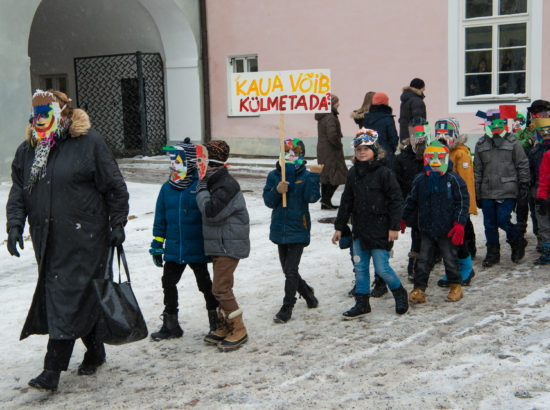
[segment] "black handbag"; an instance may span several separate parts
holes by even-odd
[[[129,271],[124,251],[122,246],[117,246],[117,254],[119,273],[118,283],[113,280],[113,266],[114,247],[109,248],[105,270],[105,274],[103,279],[95,279],[93,282],[94,289],[98,298],[101,311],[97,326],[98,336],[105,344],[118,345],[134,342],[146,338],[148,334],[148,330],[144,319],[134,294],[131,287]],[[127,281],[121,283],[120,263],[121,259],[127,277]]]

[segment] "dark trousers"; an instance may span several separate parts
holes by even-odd
[[[413,252],[420,253],[421,247],[421,234],[418,228],[412,228],[411,231],[411,246],[410,251]]]
[[[321,184],[321,203],[327,205],[332,205],[331,200],[333,195],[337,189],[338,187],[337,185],[325,184]]]
[[[299,265],[305,244],[279,244],[278,249],[279,257],[282,269],[285,276],[285,295],[283,300],[283,304],[294,305],[296,299],[295,297],[297,292],[303,292],[307,284],[301,277],[299,273]]]
[[[458,261],[458,247],[452,244],[451,239],[446,236],[435,238],[422,233],[421,242],[420,258],[414,278],[414,287],[423,290],[427,288],[430,273],[434,264],[434,256],[436,249],[439,249],[441,256],[442,256],[448,281],[452,284],[461,284],[462,282]]]
[[[76,340],[65,340],[53,339],[49,338],[47,346],[47,352],[44,361],[44,369],[58,371],[66,371],[68,367],[74,346]],[[104,345],[98,338],[94,328],[89,334],[81,338],[81,339],[87,350],[84,357],[84,361],[91,364],[96,363],[101,363],[105,358],[105,350]]]
[[[537,236],[539,235],[538,228],[538,222],[536,210],[536,196],[537,190],[536,186],[531,188],[531,193],[529,197],[529,208],[533,225],[533,233]]]
[[[173,262],[165,262],[163,271],[162,282],[164,297],[165,312],[171,314],[178,314],[178,294],[177,285],[187,264],[180,264]],[[188,263],[194,274],[199,291],[203,293],[206,303],[206,309],[211,310],[218,308],[218,303],[212,292],[212,283],[206,263]]]
[[[506,232],[508,243],[516,243],[521,235],[516,225],[511,222],[511,214],[516,204],[516,199],[510,199],[498,200],[490,199],[482,199],[482,207],[486,239],[488,244],[499,245],[499,239],[498,228],[502,229]]]
[[[476,242],[474,227],[469,217],[465,226],[464,239],[463,244],[458,247],[458,258],[463,259],[467,258],[470,253],[473,245],[475,248],[475,240]]]

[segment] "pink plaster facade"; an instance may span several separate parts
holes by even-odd
[[[456,101],[450,101],[450,85],[457,83],[458,78],[449,78],[449,28],[454,18],[458,22],[457,11],[462,0],[424,0],[420,1],[400,0],[348,0],[339,2],[324,0],[285,0],[269,1],[247,0],[226,0],[207,2],[207,22],[209,50],[211,105],[211,126],[213,138],[279,138],[279,115],[264,115],[257,117],[228,117],[227,98],[227,57],[233,55],[258,54],[258,71],[270,71],[315,68],[330,68],[332,78],[332,92],[340,97],[340,119],[344,136],[352,136],[357,128],[350,116],[352,110],[359,108],[367,91],[382,91],[388,94],[397,121],[399,113],[399,98],[403,88],[414,77],[421,77],[426,83],[425,99],[429,122],[451,115],[459,119],[462,133],[473,135],[481,134],[475,112],[488,106],[470,105],[453,111]],[[545,23],[540,30],[543,34],[540,51],[542,58],[541,89],[533,93],[531,99],[541,98],[550,99],[550,82],[548,68],[550,64],[550,25]],[[304,138],[316,138],[316,122],[311,114],[285,115],[285,134]],[[545,1],[537,0],[543,14],[542,21],[550,23],[550,8]]]

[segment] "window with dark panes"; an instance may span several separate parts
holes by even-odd
[[[248,55],[246,56],[235,56],[229,58],[229,62],[232,68],[232,72],[236,73],[247,72],[258,72],[258,62],[257,55]]]
[[[518,95],[524,96],[527,92],[526,86],[527,66],[527,36],[529,21],[527,0],[463,0],[464,10],[462,25],[464,39],[463,78],[463,97],[474,98],[502,98]]]

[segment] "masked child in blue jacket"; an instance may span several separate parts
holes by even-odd
[[[163,267],[162,283],[164,295],[164,301],[163,324],[160,330],[151,334],[152,339],[157,341],[164,339],[181,337],[183,333],[178,321],[178,296],[177,285],[186,266],[190,266],[194,273],[199,291],[203,293],[208,311],[210,330],[215,330],[217,323],[217,311],[218,303],[212,292],[212,282],[206,264],[211,260],[205,255],[201,216],[196,199],[199,176],[197,168],[197,147],[186,139],[185,143],[165,148],[170,154],[170,173],[169,180],[162,185],[157,199],[153,230],[154,239],[151,244],[150,253],[156,266]]]
[[[279,258],[285,278],[285,294],[282,307],[273,319],[277,323],[284,323],[290,320],[296,300],[295,296],[297,292],[304,298],[309,308],[316,308],[319,302],[314,295],[314,291],[299,274],[299,265],[304,247],[309,246],[311,223],[308,204],[318,201],[320,197],[320,175],[323,165],[312,165],[307,172],[304,159],[305,148],[301,139],[285,139],[285,182],[282,179],[280,162],[276,163],[276,169],[270,172],[267,178],[263,193],[264,202],[269,208],[273,209],[270,228],[270,240],[278,245]],[[283,197],[286,193],[287,206],[283,207]]]

